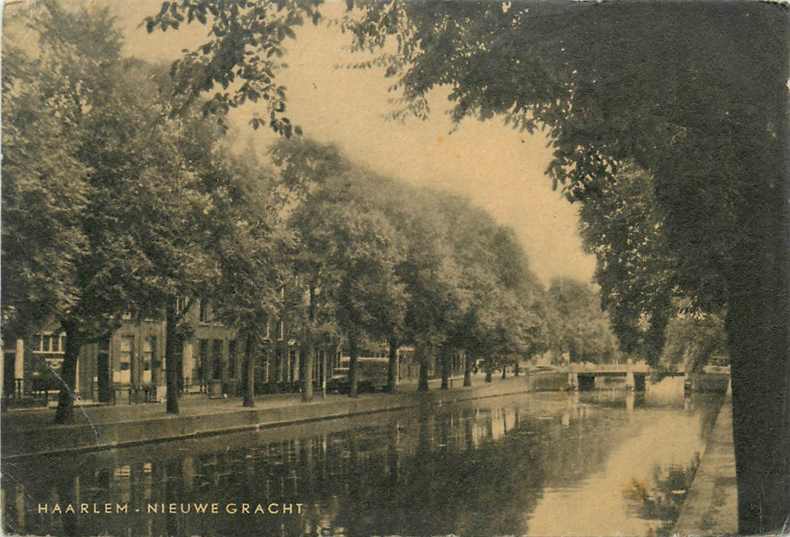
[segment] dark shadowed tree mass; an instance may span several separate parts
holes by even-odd
[[[58,322],[66,337],[65,358],[59,374],[61,389],[56,421],[68,422],[72,415],[77,358],[83,344],[106,337],[125,314],[160,317],[168,297],[191,294],[198,282],[213,275],[211,266],[198,242],[203,221],[199,216],[208,202],[185,152],[183,140],[189,135],[189,121],[167,121],[168,102],[160,99],[157,71],[144,64],[120,57],[121,39],[107,10],[67,12],[54,3],[44,3],[31,14],[31,23],[41,36],[38,55],[29,59],[20,57],[19,70],[6,78],[10,85],[3,95],[11,124],[44,134],[43,142],[59,131],[66,141],[53,143],[55,150],[38,145],[39,155],[29,136],[10,145],[24,143],[4,161],[4,196],[3,209],[23,211],[51,228],[53,240],[62,240],[66,255],[54,255],[50,268],[36,267],[37,257],[13,251],[16,238],[4,243],[5,272],[17,281],[8,281],[8,288],[30,295],[11,297],[3,305],[12,326],[16,319],[40,322],[44,317]],[[32,231],[50,240],[47,230],[35,226],[27,230],[25,218],[7,220],[3,231],[19,238]],[[62,173],[68,173],[66,193],[58,194],[57,182]],[[4,129],[4,136],[13,137],[18,131]],[[23,159],[40,161],[30,168]],[[57,167],[49,158],[60,158]]]
[[[667,368],[683,368],[687,371],[699,372],[707,365],[725,366],[729,364],[726,333],[723,319],[719,316],[708,314],[671,319],[668,325],[666,333],[666,343],[659,364]]]

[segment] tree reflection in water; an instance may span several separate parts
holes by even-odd
[[[631,504],[636,514],[642,518],[659,522],[655,535],[659,537],[666,537],[672,534],[673,527],[678,517],[701,460],[699,452],[695,453],[689,464],[685,466],[679,465],[662,466],[658,465],[654,466],[652,481],[633,479],[624,492],[624,496]]]
[[[695,425],[681,429],[696,439],[707,420],[696,417],[717,407],[698,404],[694,410],[684,410],[681,399],[674,407],[655,407],[648,401],[629,405],[625,397],[538,394],[481,400],[462,404],[394,412],[279,429],[31,461],[3,465],[4,523],[5,532],[38,535],[97,535],[172,536],[277,535],[282,537],[400,535],[525,535],[535,530],[534,512],[551,496],[557,505],[568,507],[561,498],[569,491],[579,490],[609,467],[618,448],[648,432],[657,417]],[[303,502],[303,516],[181,515],[80,515],[68,518],[35,513],[37,502],[128,502],[131,508],[153,503],[219,502]],[[686,488],[683,480],[663,469],[641,495],[635,487],[636,516],[663,517],[669,492]],[[550,512],[551,532],[562,530],[563,519]],[[639,461],[645,475],[659,460],[647,457]],[[650,499],[655,507],[643,511],[642,498]],[[631,470],[632,458],[614,470]],[[621,489],[607,489],[619,497]]]

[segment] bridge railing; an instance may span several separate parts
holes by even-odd
[[[568,371],[573,373],[586,372],[593,373],[597,372],[604,373],[625,373],[629,372],[642,373],[649,373],[652,369],[646,364],[570,364]]]

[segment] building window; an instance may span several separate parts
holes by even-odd
[[[123,384],[130,384],[131,380],[131,368],[134,344],[134,336],[124,336],[120,338],[119,361],[119,371],[115,372],[118,375],[114,375],[114,381]]]
[[[270,355],[268,351],[264,350],[262,353],[263,362],[262,381],[267,383],[271,381],[271,372],[270,359]]]
[[[37,334],[33,336],[32,349],[34,353],[50,353],[63,354],[65,351],[65,335],[61,334]]]
[[[288,375],[287,382],[295,382],[297,379],[297,354],[295,350],[291,350],[289,353]]]
[[[206,323],[210,322],[210,308],[207,300],[200,300],[199,315],[199,322]]]
[[[175,306],[176,314],[180,314],[184,312],[186,308],[187,304],[187,299],[184,297],[178,297],[177,299],[176,297],[176,302]]]
[[[271,339],[271,324],[269,320],[266,321],[265,330],[265,339]]]
[[[228,347],[228,376],[231,380],[236,378],[237,352],[237,345],[236,340],[230,340]]]
[[[112,363],[110,359],[110,337],[103,337],[98,341],[97,366],[97,377],[99,392],[99,400],[103,402],[109,402],[111,397],[110,389],[111,377],[113,373]]]
[[[183,336],[176,336],[175,353],[172,360],[172,368],[176,371],[176,375],[179,391],[183,391],[185,384],[191,384],[192,378],[191,379],[192,371],[185,371],[183,365],[183,361],[185,341]],[[163,375],[165,379],[167,379],[168,371],[167,369],[169,364],[167,362],[163,362]]]
[[[144,339],[143,346],[143,382],[146,383],[151,382],[151,372],[154,367],[159,367],[159,364],[157,360],[156,345],[157,340],[155,336],[151,336]]]
[[[283,340],[285,336],[284,321],[280,319],[279,324],[279,331],[278,329],[279,335],[279,340]]]
[[[212,351],[213,359],[212,378],[216,380],[220,380],[222,376],[222,340],[213,340],[213,346]]]
[[[285,364],[284,354],[280,348],[276,352],[275,368],[274,375],[274,382],[281,382],[284,380]]]
[[[209,363],[209,340],[201,339],[199,342],[199,357],[197,370],[193,376],[201,381],[205,381],[205,375],[206,369]]]

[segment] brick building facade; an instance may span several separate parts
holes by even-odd
[[[162,400],[166,396],[165,323],[157,320],[133,320],[127,316],[109,338],[83,345],[78,362],[76,390],[80,400],[120,404]],[[237,337],[237,330],[213,320],[210,303],[197,301],[185,315],[186,324],[191,327],[190,334],[179,341],[174,366],[178,368],[179,388],[183,395],[204,393],[216,397],[241,395],[246,372],[244,366],[244,342]],[[4,341],[3,358],[3,397],[7,400],[37,400],[54,397],[59,388],[58,375],[64,357],[65,337],[54,323],[25,340]],[[284,321],[273,321],[261,327],[265,343],[258,347],[255,358],[255,384],[257,393],[272,393],[297,390],[300,379],[300,355],[298,342],[290,338]],[[336,346],[331,348],[316,348],[317,358],[314,362],[313,378],[318,390],[337,365],[339,352]]]

